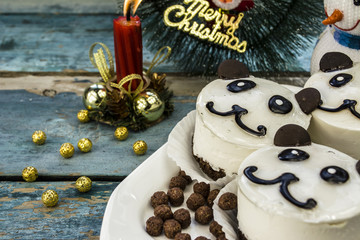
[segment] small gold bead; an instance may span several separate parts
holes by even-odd
[[[75,184],[76,188],[79,192],[86,192],[90,191],[92,187],[92,183],[91,179],[85,176],[82,176],[77,179]]]
[[[42,201],[44,205],[48,207],[52,207],[56,205],[58,203],[59,197],[56,191],[52,190],[46,190],[42,195]]]
[[[77,145],[80,151],[84,152],[85,153],[91,151],[92,147],[92,143],[90,139],[86,138],[83,138],[79,140]]]
[[[27,166],[29,167],[24,168],[22,172],[22,178],[27,182],[34,182],[38,177],[38,172],[36,168],[31,166]]]
[[[85,123],[89,122],[90,121],[89,114],[88,110],[81,110],[77,113],[77,117],[80,122]]]
[[[133,149],[135,153],[135,154],[140,155],[144,155],[146,153],[147,149],[147,145],[145,141],[139,140],[140,141],[136,141],[133,145]]]
[[[59,150],[61,155],[65,158],[69,158],[73,156],[75,150],[74,149],[73,145],[70,143],[65,143],[61,146],[60,150]]]
[[[128,137],[128,129],[125,127],[119,127],[115,130],[114,135],[118,140],[122,141],[127,139]]]
[[[34,132],[32,136],[32,139],[35,144],[41,145],[45,143],[46,139],[46,135],[43,131],[39,130],[38,130]]]

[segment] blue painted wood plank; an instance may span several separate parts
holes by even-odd
[[[93,182],[93,187],[88,193],[79,193],[74,187],[74,182],[34,182],[30,183],[24,182],[1,182],[0,187],[0,239],[99,239],[102,220],[106,205],[111,193],[119,183],[117,182]],[[43,205],[41,199],[41,194],[48,189],[55,190],[59,196],[59,201],[57,206],[49,208]]]
[[[69,71],[67,70],[97,72],[89,60],[88,52],[91,45],[96,42],[101,42],[107,45],[113,54],[114,50],[112,21],[119,16],[115,14],[87,14],[83,15],[79,14],[43,14],[0,14],[0,71],[18,71],[35,72],[39,71],[54,72]],[[162,72],[178,72],[171,62],[163,64],[156,70]],[[144,60],[144,67],[148,67],[153,57],[153,53],[144,48],[143,50]]]
[[[173,97],[175,110],[169,118],[143,132],[130,132],[129,137],[126,141],[119,141],[114,138],[115,127],[95,122],[85,123],[80,123],[77,118],[77,113],[80,109],[84,109],[81,98],[72,93],[60,93],[53,98],[36,95],[22,90],[0,91],[0,104],[1,108],[0,121],[0,177],[20,177],[23,169],[28,166],[36,167],[41,177],[67,177],[84,175],[122,178],[126,176],[144,161],[148,157],[167,141],[168,136],[174,126],[189,112],[195,108],[195,97]],[[60,146],[66,142],[72,143],[76,149],[73,157],[65,160],[59,153]],[[132,144],[139,139],[147,142],[148,148],[146,155],[140,156],[135,155],[132,149]],[[88,153],[82,153],[76,148],[78,140],[85,137],[89,138],[93,143],[93,150]],[[44,130],[48,139],[44,145],[34,145],[31,136],[35,130]]]

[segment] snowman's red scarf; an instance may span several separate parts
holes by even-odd
[[[353,49],[360,50],[360,36],[350,34],[343,31],[341,31],[335,28],[334,35],[334,39],[340,44],[346,47]]]

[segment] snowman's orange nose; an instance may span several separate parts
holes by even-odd
[[[333,24],[342,20],[343,18],[343,14],[340,10],[336,9],[335,9],[333,13],[326,19],[321,22],[325,25]]]
[[[232,0],[218,0],[221,2],[226,3],[230,3],[234,1]]]

